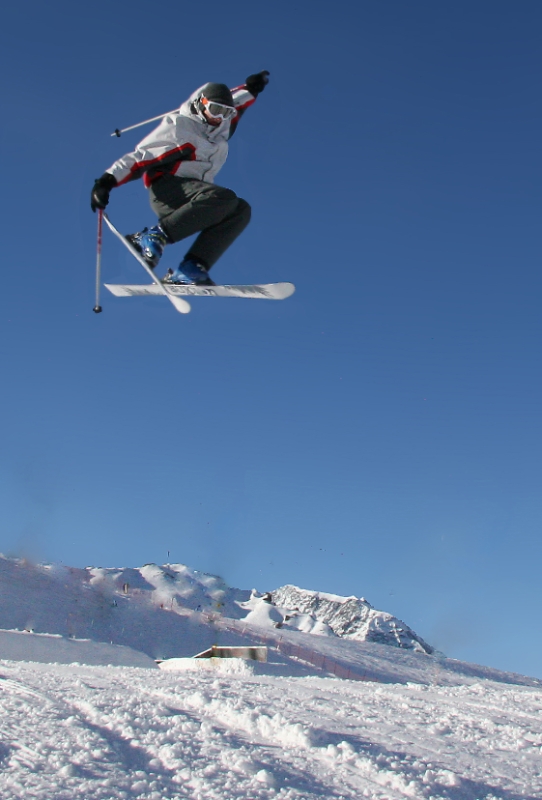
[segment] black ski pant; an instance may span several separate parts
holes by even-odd
[[[244,200],[239,198],[232,190],[198,180],[171,176],[162,176],[150,186],[150,201],[153,211],[157,214],[161,226],[171,241],[176,242],[200,232],[188,251],[187,256],[201,261],[206,268],[210,269],[250,222],[251,210],[250,205]]]

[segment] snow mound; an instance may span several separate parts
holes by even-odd
[[[320,636],[335,636],[332,628],[324,621],[309,613],[301,613],[297,610],[281,607],[277,604],[273,603],[271,593],[261,595],[254,589],[249,600],[237,603],[241,608],[248,611],[247,615],[243,618],[243,622],[263,627],[283,628]]]
[[[239,616],[238,602],[248,599],[250,592],[231,588],[219,577],[194,570],[183,564],[172,564],[160,565],[149,563],[140,568],[101,568],[89,567],[84,572],[90,577],[89,581],[90,585],[103,591],[123,592],[128,595],[145,595],[155,605],[169,609],[182,609],[201,612],[218,612],[234,618]]]
[[[230,676],[238,675],[247,676],[252,675],[254,670],[252,664],[242,659],[238,658],[174,658],[161,661],[157,667],[166,672],[206,672],[210,670],[220,675],[226,675]]]

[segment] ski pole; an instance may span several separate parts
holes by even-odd
[[[122,129],[117,129],[111,134],[112,138],[114,136],[120,137],[122,133],[126,132],[145,125],[151,122],[161,119],[169,114],[177,113],[178,109],[159,115],[136,124]]]
[[[96,271],[95,305],[93,310],[96,314],[102,312],[102,308],[99,303],[100,299],[101,269],[102,234],[103,209],[98,209],[98,219],[97,242]]]

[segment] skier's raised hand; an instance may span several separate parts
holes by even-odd
[[[98,209],[105,209],[108,204],[110,192],[113,187],[117,185],[117,181],[112,174],[105,172],[100,178],[95,181],[91,194],[91,206],[93,213]]]
[[[264,70],[258,73],[250,75],[246,80],[245,85],[249,92],[255,97],[264,90],[269,81],[269,71]]]

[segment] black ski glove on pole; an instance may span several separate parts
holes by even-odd
[[[98,209],[105,209],[108,204],[111,189],[117,185],[117,181],[112,174],[105,172],[100,178],[95,181],[91,194],[91,206],[93,213]]]
[[[259,73],[251,75],[246,79],[245,85],[249,92],[255,97],[264,90],[269,81],[269,71],[265,70]]]

